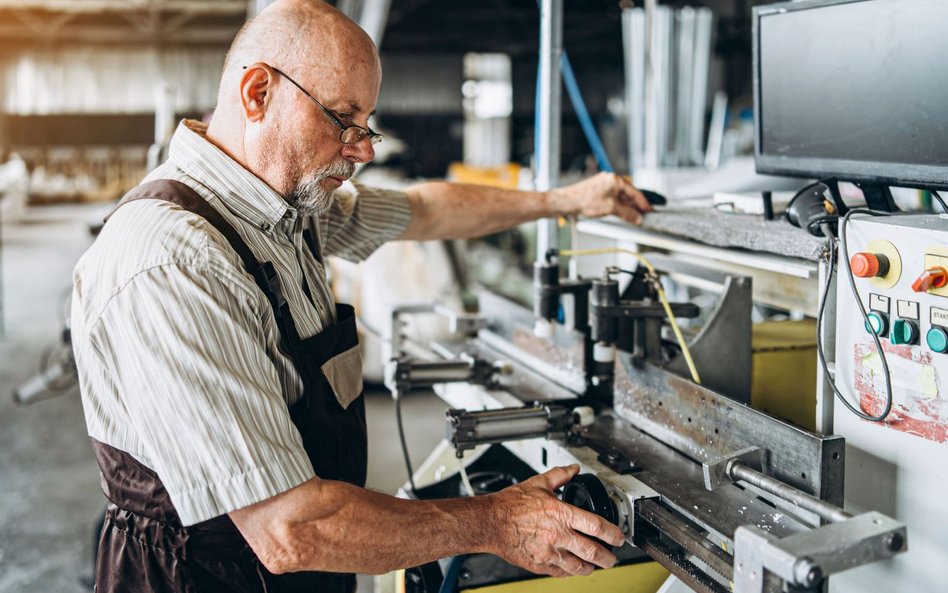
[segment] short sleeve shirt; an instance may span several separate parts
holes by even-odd
[[[200,217],[167,202],[142,199],[119,207],[75,268],[72,313],[72,337],[89,436],[127,452],[159,474],[184,525],[194,524],[275,496],[315,476],[287,408],[302,396],[302,379],[279,347],[280,338],[270,305],[224,237]],[[317,238],[321,253],[358,261],[406,230],[411,214],[405,193],[348,184],[339,190],[327,215],[303,219],[280,195],[205,138],[206,127],[199,122],[183,121],[172,138],[168,161],[144,180],[174,179],[194,189],[233,225],[259,261],[271,261],[275,266],[301,338],[315,335],[334,320],[334,300],[323,265],[311,252],[302,233],[308,227]]]

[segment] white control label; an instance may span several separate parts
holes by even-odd
[[[916,320],[916,321],[920,320],[919,311],[919,303],[911,301],[897,300],[897,314],[900,318]]]
[[[876,294],[870,294],[869,308],[872,310],[882,312],[888,314],[890,305],[890,298],[888,297]]]
[[[943,327],[948,327],[948,310],[935,308],[933,307],[931,310],[931,324]]]

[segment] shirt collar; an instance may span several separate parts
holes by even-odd
[[[184,119],[178,126],[170,142],[169,159],[184,172],[204,185],[221,199],[224,204],[237,215],[265,231],[269,231],[285,217],[296,219],[296,211],[288,205],[281,195],[259,178],[238,163],[206,138],[207,124],[199,121]]]

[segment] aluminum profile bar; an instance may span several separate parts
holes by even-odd
[[[538,144],[535,148],[536,154],[536,190],[541,191],[548,191],[558,186],[560,166],[561,130],[561,97],[562,93],[560,67],[563,50],[562,40],[563,28],[563,0],[543,0],[541,4],[540,45],[539,65],[540,75],[539,101],[537,117],[538,125]],[[553,219],[538,220],[537,237],[537,261],[542,262],[548,250],[558,247],[558,234],[557,221]]]

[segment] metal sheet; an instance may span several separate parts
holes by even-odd
[[[592,442],[607,443],[644,469],[634,477],[660,494],[662,502],[688,517],[710,532],[726,539],[730,550],[735,530],[742,525],[754,525],[776,536],[781,537],[805,530],[806,526],[788,514],[762,501],[752,492],[731,484],[723,486],[713,492],[707,491],[704,486],[702,467],[690,459],[635,428],[620,418],[604,413],[585,433]]]
[[[763,413],[719,395],[689,381],[647,365],[634,369],[624,354],[616,368],[614,412],[619,416],[696,461],[703,463],[751,446],[759,446],[763,452],[763,470],[766,474],[837,505],[842,505],[842,474],[844,466],[844,440],[840,437],[821,437],[771,417]]]

